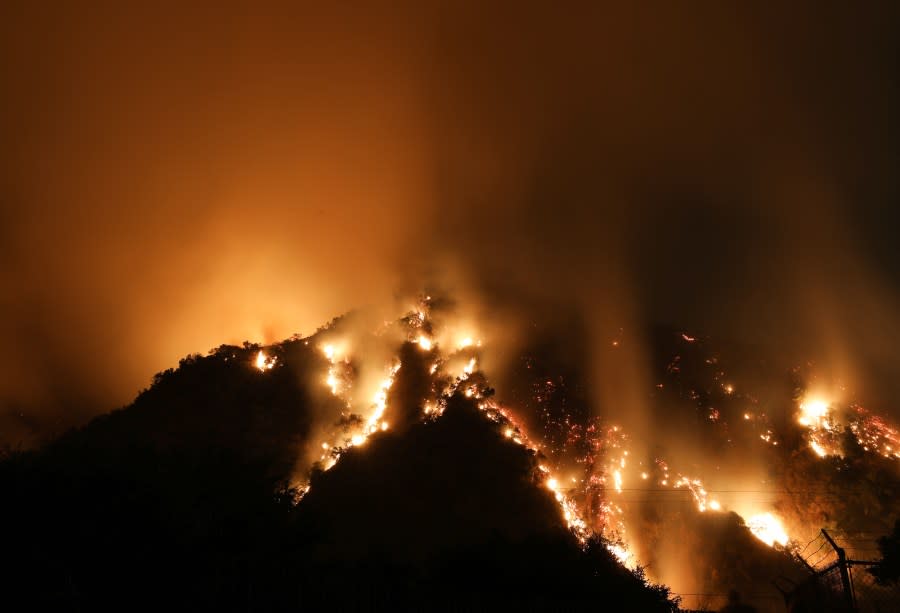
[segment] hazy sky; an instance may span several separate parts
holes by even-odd
[[[383,303],[424,283],[453,278],[487,299],[544,316],[556,304],[583,313],[599,337],[607,330],[656,320],[808,352],[848,377],[894,385],[900,349],[900,252],[895,245],[898,214],[898,12],[893,2],[829,8],[813,2],[767,8],[717,3],[651,3],[620,9],[447,3],[265,11],[255,5],[67,6],[7,2],[0,16],[3,164],[0,210],[0,332],[5,341],[0,364],[0,441],[25,440],[128,402],[152,375],[188,353],[246,339],[272,341],[314,328],[355,305]]]

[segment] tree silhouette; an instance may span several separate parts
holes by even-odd
[[[893,530],[891,534],[879,538],[878,545],[882,557],[878,565],[871,567],[870,571],[875,577],[877,582],[883,585],[894,583],[900,579],[900,519],[895,521]]]
[[[334,400],[312,394],[299,374],[325,371],[323,357],[298,338],[267,349],[283,366],[261,374],[251,366],[258,346],[221,346],[206,356],[190,355],[175,369],[160,373],[129,407],[99,418],[38,451],[8,454],[0,463],[0,521],[4,527],[3,595],[11,610],[105,610],[214,609],[246,611],[348,609],[494,608],[517,603],[540,607],[596,608],[598,603],[644,611],[674,611],[665,588],[648,586],[642,577],[619,566],[599,540],[582,549],[566,529],[550,493],[533,479],[535,459],[529,451],[509,440],[463,396],[453,397],[439,421],[409,423],[405,431],[373,435],[365,446],[349,449],[331,471],[314,473],[309,494],[297,505],[288,486],[301,441],[309,434],[312,415]],[[414,407],[410,396],[421,392],[421,381],[413,377],[392,391],[397,406]]]

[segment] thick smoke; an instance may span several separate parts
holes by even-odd
[[[900,267],[888,228],[897,227],[893,167],[897,152],[896,9],[706,7],[569,11],[460,7],[392,11],[370,8],[261,15],[228,8],[40,12],[30,7],[6,6],[3,17],[4,167],[0,228],[0,330],[7,342],[0,368],[0,441],[26,445],[127,401],[156,373],[189,352],[246,339],[270,342],[313,329],[355,305],[374,305],[396,318],[393,299],[436,285],[461,304],[454,321],[477,330],[494,349],[484,361],[502,396],[519,350],[546,337],[584,385],[584,408],[627,429],[635,456],[649,458],[659,449],[685,466],[709,461],[660,406],[647,401],[655,370],[647,324],[659,322],[764,346],[763,353],[792,364],[814,359],[831,385],[844,385],[882,412],[895,409]],[[741,481],[758,480],[767,467],[749,462]]]
[[[275,342],[297,331],[306,333],[357,304],[389,301],[412,234],[422,226],[431,201],[421,88],[416,82],[419,31],[414,22],[360,8],[328,12],[299,9],[291,14],[251,14],[235,8],[56,8],[49,12],[17,4],[3,7],[3,77],[4,189],[0,214],[3,337],[7,340],[2,367],[3,439],[14,444],[51,433],[129,400],[150,376],[189,352],[246,339]]]
[[[597,350],[621,329],[659,320],[770,343],[778,350],[811,354],[882,402],[895,396],[889,364],[896,361],[898,264],[888,229],[896,225],[892,163],[897,154],[895,7],[846,8],[668,7],[558,11],[454,4],[431,9],[385,10],[375,7],[262,14],[237,9],[38,8],[8,4],[3,12],[4,172],[0,233],[4,351],[2,391],[4,439],[25,443],[128,400],[151,374],[192,350],[247,338],[270,341],[313,328],[352,306],[388,301],[395,290],[454,275],[498,313],[525,323],[573,309],[586,321],[599,405],[621,405],[642,426],[637,390],[645,384],[647,353],[638,342],[608,363]]]

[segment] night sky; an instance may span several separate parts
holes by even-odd
[[[437,285],[477,303],[494,317],[540,321],[564,312],[585,322],[588,346],[651,323],[666,323],[816,360],[827,372],[860,390],[881,410],[895,415],[900,345],[900,251],[897,247],[900,144],[900,48],[897,3],[756,5],[729,3],[648,3],[642,8],[532,8],[459,2],[265,11],[254,5],[133,6],[5,2],[0,10],[0,132],[3,140],[0,191],[0,442],[26,444],[130,401],[151,376],[191,352],[245,339],[273,342],[296,332],[307,334],[342,312],[362,305],[392,305],[395,297]],[[644,354],[639,346],[623,358],[624,370],[642,372]],[[608,366],[598,357],[591,372],[602,390]]]

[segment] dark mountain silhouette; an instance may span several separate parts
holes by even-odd
[[[0,490],[5,495],[0,518],[4,527],[3,598],[10,610],[243,610],[492,609],[513,608],[673,611],[666,588],[652,586],[617,563],[599,540],[580,546],[565,526],[549,491],[533,479],[536,458],[526,449],[511,442],[463,396],[453,396],[439,421],[407,423],[404,428],[372,436],[365,446],[347,450],[333,470],[313,474],[310,492],[298,503],[288,485],[301,443],[309,435],[313,416],[328,402],[306,388],[302,374],[327,368],[321,356],[299,338],[266,349],[280,365],[263,375],[251,366],[257,346],[220,347],[208,356],[189,356],[176,369],[160,373],[132,405],[96,420],[37,451],[9,454],[0,464]],[[415,368],[399,374],[392,402],[403,405],[402,390],[416,390]]]

